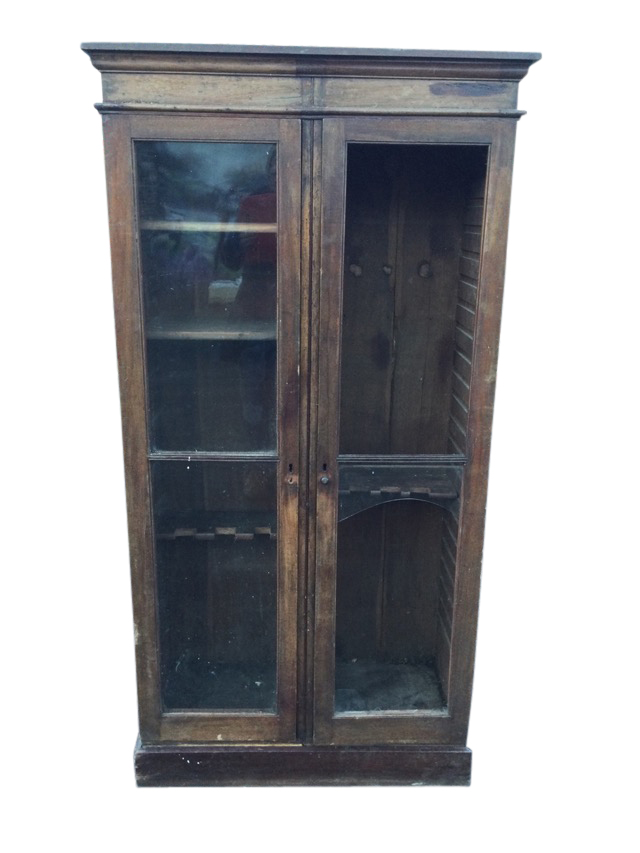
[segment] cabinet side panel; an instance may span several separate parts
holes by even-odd
[[[147,456],[147,433],[144,370],[144,354],[138,274],[135,219],[132,193],[133,175],[130,121],[128,117],[106,115],[103,121],[111,244],[112,266],[124,451],[135,633],[140,731],[142,738],[153,738],[157,733],[160,713],[156,637],[156,609],[149,479]]]
[[[468,460],[463,481],[454,596],[449,705],[460,739],[466,740],[471,697],[475,653],[488,472],[505,267],[511,182],[516,121],[500,120],[494,123],[488,168],[473,353],[469,385]]]

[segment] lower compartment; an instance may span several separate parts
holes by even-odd
[[[217,746],[143,745],[138,741],[135,751],[136,782],[140,786],[184,787],[188,786],[337,785],[469,785],[471,770],[471,750],[463,746],[437,745],[430,746],[350,747],[287,745],[275,746]]]
[[[378,497],[383,503],[371,506],[339,521],[337,542],[335,658],[335,713],[395,711],[443,710],[447,707],[457,538],[457,502],[451,500],[444,506],[384,493],[380,490]],[[360,478],[364,481],[369,470],[384,484],[388,472],[361,468]],[[349,479],[341,478],[352,486],[356,480],[352,465]],[[404,486],[408,495],[410,486],[405,473]]]
[[[379,711],[393,711],[399,708],[412,711],[444,709],[446,704],[442,693],[440,681],[434,662],[430,660],[420,663],[390,663],[373,660],[354,660],[346,662],[336,661],[336,678],[335,713]]]

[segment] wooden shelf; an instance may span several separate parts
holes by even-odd
[[[453,466],[414,464],[375,464],[341,463],[340,468],[340,485],[338,493],[338,520],[342,521],[364,511],[392,501],[411,500],[434,504],[450,509],[455,506],[460,493],[461,467]]]
[[[446,498],[454,498],[459,495],[462,470],[462,465],[443,465],[439,463],[433,464],[412,461],[408,462],[374,463],[364,464],[359,462],[339,463],[340,494],[367,494],[371,495],[390,494],[406,496],[412,494]]]
[[[338,520],[343,521],[359,513],[390,502],[402,500],[410,500],[439,505],[449,509],[458,498],[457,490],[448,488],[436,489],[416,487],[407,488],[390,486],[377,489],[361,489],[339,490],[338,495]]]
[[[372,498],[380,498],[381,500],[397,498],[412,498],[416,500],[455,500],[458,496],[458,492],[452,489],[443,489],[439,491],[437,489],[419,488],[404,489],[402,486],[387,486],[381,489],[342,489],[338,492],[340,498],[352,496],[357,497],[361,495],[365,495]]]
[[[387,486],[379,489],[371,489],[361,488],[355,489],[339,490],[339,497],[355,495],[353,496],[366,495],[372,497],[390,498],[443,499],[454,499],[458,497],[458,490],[443,488],[439,490],[426,487],[415,487],[407,488],[400,486]]]
[[[156,523],[156,537],[160,540],[179,540],[190,539],[198,541],[212,541],[216,540],[231,542],[259,540],[276,540],[277,526],[275,513],[269,513],[241,510],[211,512],[204,510],[195,510],[185,513],[172,513],[158,519]]]
[[[263,341],[276,340],[276,326],[275,321],[267,320],[255,320],[240,318],[174,318],[153,321],[147,326],[146,337],[151,340],[172,340],[251,341]]]
[[[175,220],[143,220],[140,226],[142,230],[164,231],[199,232],[230,233],[277,233],[277,223],[216,222]]]

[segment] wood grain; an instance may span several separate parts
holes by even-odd
[[[191,73],[183,75],[173,73],[128,71],[124,73],[103,73],[103,102],[111,108],[170,108],[225,111],[320,114],[327,113],[369,114],[378,112],[380,102],[386,102],[384,113],[412,114],[439,113],[512,113],[516,106],[517,84],[513,82],[470,81],[463,83],[416,79],[411,77],[400,79],[331,78],[317,77],[309,83],[306,77],[270,75],[263,76],[247,73],[236,75]]]
[[[333,77],[347,76],[398,77],[429,77],[448,80],[502,80],[516,82],[523,78],[532,64],[540,59],[540,53],[425,50],[404,50],[372,48],[325,48],[228,45],[193,45],[86,43],[81,46],[88,54],[94,66],[103,72],[157,72],[239,74],[287,75]],[[384,108],[390,108],[385,98]]]
[[[475,650],[490,448],[497,367],[498,346],[506,254],[510,197],[516,123],[497,121],[493,125],[493,139],[489,154],[484,221],[484,234],[480,259],[474,353],[469,376],[469,413],[467,450],[469,458],[463,481],[458,539],[452,634],[449,707],[455,719],[454,726],[459,738],[466,739],[471,699]]]
[[[304,784],[469,784],[471,756],[466,744],[471,697],[490,445],[517,107],[517,86],[539,54],[97,43],[82,46],[103,77],[103,116],[126,475],[141,742],[135,752],[139,785]],[[278,322],[218,326],[195,311],[189,323],[176,314],[162,324],[145,323],[139,238],[175,231],[255,231],[278,234]],[[177,222],[152,213],[137,220],[134,145],[139,140],[262,142],[278,144],[278,224]],[[159,632],[169,610],[176,629],[162,640],[165,659],[178,658],[186,641],[206,626],[207,654],[214,655],[247,611],[244,596],[251,596],[250,614],[276,610],[275,647],[255,648],[255,660],[277,665],[277,698],[273,710],[162,708]],[[267,449],[222,450],[217,439],[195,452],[199,437],[214,435],[215,388],[233,409],[233,374],[204,356],[208,347],[275,347],[277,437]],[[366,658],[374,650],[380,660],[429,659],[439,674],[445,703],[426,711],[334,712],[336,656]],[[229,474],[240,464],[277,470],[277,519],[213,520],[221,495],[256,509]],[[237,567],[260,562],[266,545],[277,554],[277,578],[271,588],[265,572],[242,580]],[[174,367],[198,381],[159,385],[153,357],[159,347]],[[240,646],[225,648],[224,663],[243,661],[248,647],[261,642],[247,621]],[[177,564],[190,566],[195,606],[182,607]],[[366,490],[367,502],[338,516],[339,507],[356,487]],[[151,499],[164,488],[176,506],[175,521]],[[160,394],[172,417],[160,426],[153,418]],[[202,308],[209,280],[204,276],[193,299]],[[170,465],[192,471],[188,479],[171,473]],[[224,549],[237,549],[223,566],[218,558]],[[190,508],[191,518],[177,518],[182,507]]]
[[[433,596],[437,604],[435,654],[449,706],[443,714],[334,715],[330,693],[334,680],[334,633],[336,533],[333,501],[328,500],[331,487],[318,486],[317,539],[316,670],[315,743],[438,742],[464,742],[467,730],[480,570],[480,552],[473,551],[475,560],[461,563],[462,544],[471,550],[482,541],[483,512],[476,482],[472,491],[463,490],[459,529],[451,516],[438,536],[442,544],[446,535],[456,537],[455,566],[443,561],[438,550],[438,572],[442,577]],[[347,302],[342,303],[339,281],[349,275],[351,264],[362,267],[357,257],[342,256],[339,233],[347,217],[345,186],[338,173],[344,174],[348,143],[389,144],[469,145],[481,165],[483,151],[490,150],[490,174],[499,182],[491,165],[508,126],[503,120],[413,120],[352,118],[325,120],[324,145],[326,169],[332,168],[331,179],[324,182],[323,207],[323,253],[319,339],[322,347],[319,362],[318,407],[326,421],[320,426],[318,447],[331,472],[337,463],[335,425],[340,413],[340,399],[335,392],[342,359],[352,345],[334,324]],[[443,233],[457,235],[448,263],[445,312],[452,331],[450,353],[441,361],[449,378],[444,399],[457,389],[459,399],[472,401],[475,393],[486,419],[492,404],[483,394],[495,379],[495,363],[492,373],[476,373],[476,352],[494,352],[496,327],[480,327],[473,317],[457,326],[476,338],[454,347],[456,317],[462,307],[471,306],[459,293],[470,294],[459,286],[459,278],[472,285],[475,274],[486,288],[497,287],[494,279],[481,278],[487,263],[495,263],[493,253],[505,250],[496,230],[482,241],[482,227],[495,213],[490,177],[485,200],[470,177],[483,166],[473,165],[472,159],[465,168],[454,218],[446,223]],[[442,434],[445,446],[453,414],[463,415],[455,398],[443,409]],[[349,401],[366,382],[366,367],[356,383],[342,388],[342,399]],[[367,436],[368,420],[361,415],[354,419],[354,435]],[[458,446],[449,448],[457,459],[465,454],[463,424]],[[473,476],[482,478],[486,488],[487,468],[470,465]],[[470,226],[479,229],[477,238],[468,243],[465,233]],[[375,310],[372,317],[364,315],[363,323],[379,323]],[[474,257],[469,245],[482,246],[482,254]],[[406,229],[405,222],[397,222],[388,232]],[[492,295],[490,302],[494,325],[496,300]],[[383,413],[391,408],[381,403]],[[406,455],[405,447],[394,447]],[[382,243],[381,235],[371,241]],[[496,276],[502,282],[503,269]],[[468,483],[469,469],[463,479]],[[351,452],[350,460],[359,458]],[[355,326],[349,334],[357,334]]]
[[[151,741],[159,736],[160,703],[158,651],[155,640],[157,634],[155,578],[149,474],[147,460],[147,406],[145,386],[145,362],[138,275],[139,262],[135,238],[135,218],[132,189],[131,120],[124,116],[112,117],[104,116],[103,123],[111,245],[111,253],[122,420],[134,618],[140,735]]]
[[[287,745],[247,749],[228,747],[179,746],[163,747],[137,744],[135,755],[136,780],[139,786],[168,786],[173,787],[235,785],[469,785],[471,772],[471,751],[464,747],[368,748],[339,748],[305,747]]]

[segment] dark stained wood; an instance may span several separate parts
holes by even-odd
[[[340,523],[338,533],[336,611],[336,656],[342,660],[358,659],[395,660],[429,658],[435,656],[437,592],[441,544],[442,512],[438,508],[413,501],[402,501],[387,505],[380,505]]]
[[[315,724],[315,651],[317,590],[316,581],[317,550],[317,493],[316,486],[322,466],[318,444],[320,423],[323,419],[317,404],[320,354],[319,325],[320,290],[322,255],[322,203],[323,181],[322,171],[323,157],[323,124],[321,120],[312,120],[310,124],[312,136],[310,218],[311,229],[310,242],[310,262],[309,326],[310,342],[309,346],[308,403],[309,442],[307,510],[308,548],[307,555],[306,622],[306,668],[305,693],[298,699],[304,704],[306,723],[306,743],[313,741]]]
[[[397,660],[421,660],[434,657],[435,652],[437,593],[441,546],[442,509],[415,501],[399,501],[382,507],[385,516],[384,525],[383,593],[381,612],[380,650],[382,659]]]
[[[466,739],[471,699],[475,650],[490,448],[506,253],[516,123],[496,121],[493,125],[493,136],[488,167],[484,233],[481,251],[474,352],[470,378],[469,413],[467,450],[469,458],[463,482],[455,584],[452,635],[450,683],[452,687],[449,705],[456,720],[454,726],[460,738]]]
[[[381,621],[383,593],[384,545],[384,525],[381,516],[384,508],[378,507],[377,511],[361,513],[339,524],[336,565],[336,656],[340,659],[365,659],[376,656],[380,650],[382,627]]]
[[[140,307],[134,213],[132,196],[131,119],[124,116],[104,116],[103,123],[111,245],[112,269],[122,420],[135,634],[140,734],[145,740],[158,738],[160,710],[158,653],[155,640],[157,634],[155,586],[150,490],[147,460],[147,433],[143,335]]]
[[[299,487],[300,471],[304,463],[300,454],[301,415],[300,410],[300,305],[301,177],[300,173],[301,131],[300,120],[281,121],[278,154],[278,218],[280,238],[278,248],[278,439],[280,488],[278,512],[278,711],[281,721],[279,733],[281,739],[294,736],[297,719],[297,691],[298,547],[298,518],[300,495]]]
[[[539,54],[103,43],[82,46],[103,76],[103,112],[125,456],[141,741],[136,750],[136,777],[139,785],[469,784],[471,752],[465,747],[471,699],[490,442],[517,108],[517,86]],[[139,241],[157,233],[200,230],[199,218],[136,220],[133,140],[275,142],[278,146],[278,222],[207,223],[208,230],[278,233],[278,324],[204,326],[198,309],[206,304],[209,277],[194,282],[190,323],[144,324]],[[160,701],[163,672],[157,637],[168,612],[173,630],[162,635],[162,661],[177,659],[188,638],[202,635],[202,652],[231,667],[244,662],[249,651],[258,665],[277,665],[277,701],[273,710],[166,710]],[[233,372],[207,358],[207,346],[243,346],[245,341],[278,349],[264,383],[276,382],[277,441],[269,451],[192,451],[183,444],[220,445],[211,414],[224,390],[230,429],[240,437],[243,429]],[[444,695],[419,710],[334,711],[336,655],[342,663],[358,659],[434,667]],[[229,473],[240,464],[277,470],[277,523],[263,514],[269,500],[260,490],[249,496]],[[145,348],[165,351],[193,382],[158,385]],[[150,417],[158,394],[173,416],[152,431],[167,451],[149,447]],[[222,493],[246,511],[246,518],[213,520]],[[153,514],[152,489],[162,481],[177,511]],[[176,565],[189,566],[191,600],[186,607]],[[277,554],[277,581],[264,570],[266,553]],[[251,618],[276,611],[260,629]],[[187,462],[189,478],[170,473]],[[237,645],[224,645],[235,630]]]
[[[391,275],[384,271],[395,258],[397,240],[391,237],[390,228],[397,218],[397,204],[393,177],[386,173],[385,162],[377,148],[368,147],[358,151],[358,157],[351,155],[348,162],[347,191],[348,205],[345,224],[344,278],[342,312],[340,389],[345,401],[340,414],[340,453],[390,453],[390,417],[394,323],[394,294],[395,272]],[[392,217],[392,204],[396,215]]]
[[[303,120],[301,127],[301,198],[300,221],[300,390],[300,495],[307,495],[309,488],[309,462],[311,449],[310,432],[310,387],[312,334],[310,326],[311,319],[313,214],[312,206],[313,184],[313,141],[314,129],[312,121]],[[311,676],[308,666],[310,643],[309,585],[309,550],[310,546],[309,513],[302,511],[299,515],[298,581],[299,585],[298,605],[297,714],[297,738],[303,741],[308,739],[312,730],[312,713],[308,688]]]
[[[467,174],[480,166],[479,150],[446,147],[437,148],[366,145],[349,150],[344,274],[341,388],[346,403],[341,410],[341,453],[442,453],[446,452],[452,379],[451,366],[454,342],[452,332],[458,306],[456,294],[460,265],[468,260],[461,252],[463,211],[469,191]]]
[[[105,118],[107,160],[113,205],[111,212],[118,339],[122,355],[120,359],[129,502],[133,519],[130,524],[136,634],[145,649],[138,657],[141,729],[144,738],[158,741],[217,740],[267,742],[294,737],[296,714],[298,509],[299,433],[298,356],[299,326],[299,251],[300,172],[297,165],[300,151],[300,124],[298,120],[222,119],[213,126],[200,118],[141,116]],[[132,161],[132,139],[167,139],[277,141],[281,148],[279,171],[279,285],[280,291],[278,393],[279,430],[278,627],[278,713],[163,712],[160,706],[160,677],[157,651],[155,645],[157,611],[147,465],[147,434],[144,383],[144,332],[141,314],[138,278],[139,261],[135,233]],[[182,407],[178,398],[173,406],[178,424]],[[112,129],[120,128],[120,137],[108,135]],[[257,460],[261,455],[249,454],[247,458]],[[213,453],[207,458],[225,458]],[[232,599],[234,590],[227,584]]]
[[[435,738],[440,742],[464,742],[467,728],[472,667],[471,647],[475,642],[475,616],[470,616],[471,609],[476,609],[481,555],[475,551],[476,563],[458,564],[451,576],[439,581],[434,597],[440,618],[434,616],[435,654],[448,704],[443,714],[417,713],[410,717],[382,715],[334,716],[331,696],[316,702],[316,743],[422,742]],[[486,202],[479,196],[478,179],[471,180],[458,205],[457,225],[447,224],[459,233],[448,274],[450,302],[445,310],[453,325],[461,299],[458,295],[460,268],[466,269],[465,280],[473,282],[464,260],[465,230],[470,222],[475,227],[494,216],[491,178],[502,185],[500,173],[495,174],[495,151],[508,125],[506,121],[448,119],[414,120],[354,118],[325,120],[325,151],[330,139],[335,147],[330,161],[344,170],[344,154],[347,142],[403,145],[411,143],[459,145],[471,144],[476,152],[491,150]],[[332,355],[320,356],[319,408],[323,407],[337,383],[340,367],[340,331],[335,329],[335,315],[341,313],[341,293],[335,281],[348,274],[352,259],[344,258],[331,238],[331,246],[324,245],[320,327],[321,347],[336,347],[338,363]],[[316,619],[316,681],[326,693],[333,683],[334,628],[331,615],[335,606],[333,573],[337,551],[332,515],[332,505],[328,503],[326,529],[322,536],[322,556],[317,559],[318,587],[322,592],[322,617]],[[325,182],[323,234],[339,233],[345,218],[345,191],[336,175]],[[454,373],[447,394],[456,388],[474,387],[473,363],[480,339],[476,329],[476,346],[471,342],[452,351],[448,357]],[[475,488],[468,508],[463,488],[460,516],[465,522],[452,535],[469,537],[476,545],[482,541],[482,520],[476,514],[480,502]],[[329,400],[328,424],[320,434],[319,445],[330,469],[336,466],[336,438],[330,426],[338,412]],[[443,438],[449,430],[450,414],[456,412],[455,400],[443,409]],[[474,270],[484,269],[490,238],[485,237]],[[463,434],[453,450],[460,455],[465,453]],[[494,376],[483,374],[479,384],[491,387]],[[361,416],[360,432],[366,434],[367,420]],[[485,418],[491,408],[484,398],[482,404]],[[317,512],[320,529],[323,508],[319,502]],[[318,495],[327,495],[328,488],[318,485]],[[464,677],[457,676],[457,666],[464,666]],[[438,557],[440,573],[446,571]],[[487,468],[480,475],[486,483]],[[348,392],[357,393],[355,384]],[[454,597],[449,604],[446,593]],[[455,633],[459,621],[461,634]],[[502,281],[503,269],[497,276]],[[365,382],[364,373],[358,382]]]
[[[406,453],[440,453],[446,450],[443,400],[448,399],[450,387],[450,329],[454,308],[451,281],[455,261],[461,188],[456,183],[460,169],[448,163],[450,149],[445,148],[435,153],[416,146],[410,149],[402,167],[401,218],[395,252],[395,322],[390,434],[390,450]]]
[[[517,84],[540,54],[451,52],[407,50],[278,48],[242,46],[204,46],[118,45],[97,43],[82,45],[96,67],[103,71],[103,110],[143,109],[256,112],[323,114],[327,113],[398,114],[452,113],[520,115],[516,109]]]
[[[448,703],[451,669],[450,665],[451,655],[451,643],[455,590],[455,580],[457,556],[458,505],[447,512],[443,520],[443,527],[441,543],[441,560],[439,576],[438,605],[435,651],[436,667],[440,677],[440,682],[446,702]]]
[[[343,256],[344,201],[346,181],[346,144],[342,121],[323,122],[322,153],[322,205],[320,225],[321,242],[316,316],[318,345],[317,356],[317,383],[311,403],[312,409],[317,409],[316,467],[314,479],[310,481],[315,489],[315,595],[314,642],[314,743],[331,743],[335,671],[335,562],[337,550],[337,528],[339,387],[341,333],[340,329]]]
[[[163,747],[137,744],[135,755],[136,780],[139,786],[166,786],[170,787],[252,785],[469,785],[471,772],[471,751],[464,747],[428,746],[408,749],[400,747],[347,748],[282,746],[261,748],[183,746]]]
[[[454,340],[454,349],[461,364],[470,364],[473,356],[473,352],[478,294],[478,284],[485,204],[486,169],[482,168],[472,180],[467,195],[462,221],[462,237],[460,246],[456,311],[455,315],[456,329]],[[449,427],[448,448],[451,453],[466,453],[469,406],[469,377],[462,371],[452,375],[452,398],[449,413]]]

